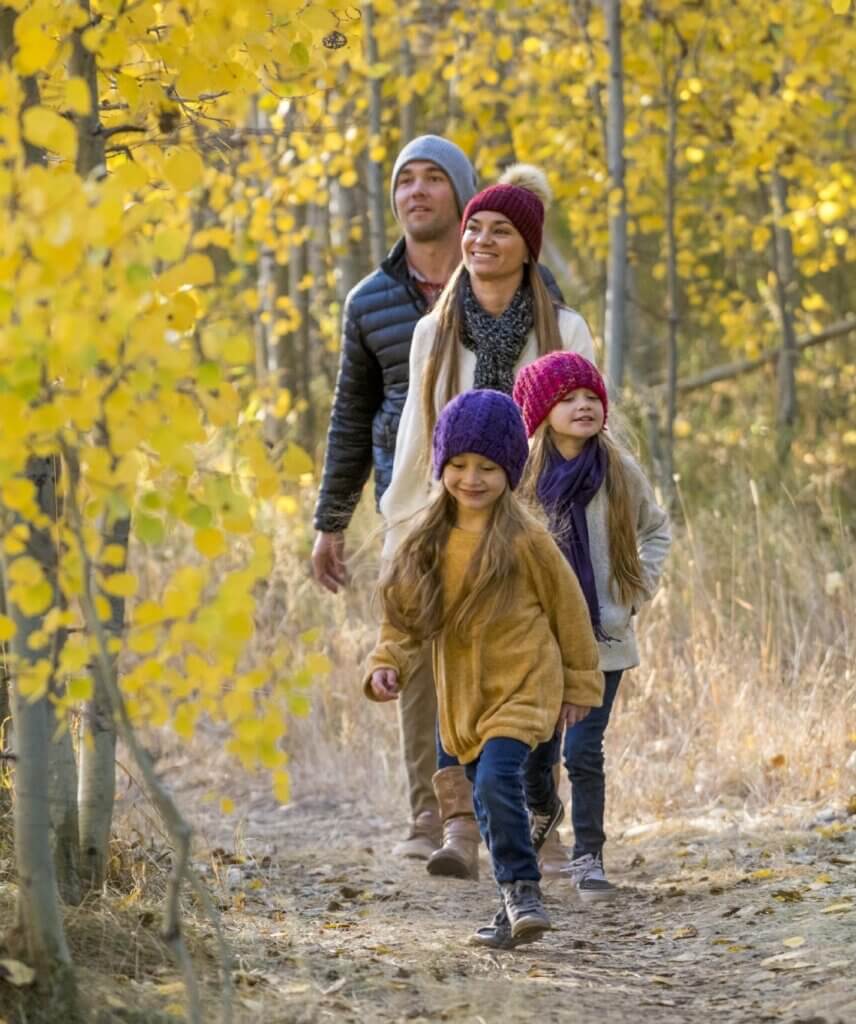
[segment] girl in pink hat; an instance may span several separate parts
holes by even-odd
[[[532,442],[522,493],[543,507],[557,542],[581,583],[598,643],[605,688],[603,704],[564,733],[564,761],[571,781],[574,846],[571,860],[563,870],[575,883],[579,895],[587,899],[608,897],[615,893],[603,867],[605,785],[603,739],[622,674],[639,662],[633,619],[639,608],[655,592],[671,541],[667,513],[657,505],[652,488],[634,458],[616,443],[607,430],[608,397],[603,379],[594,364],[575,352],[552,352],[519,370],[513,392]],[[562,737],[558,733],[535,750],[527,763],[526,784],[533,845],[537,849],[559,825],[565,812],[557,794],[553,766],[558,762]]]

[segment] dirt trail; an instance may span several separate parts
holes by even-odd
[[[817,828],[751,823],[726,814],[669,822],[615,836],[608,851],[612,877],[623,889],[611,903],[581,904],[565,880],[548,883],[544,892],[556,929],[540,943],[514,952],[486,952],[465,945],[470,930],[494,914],[494,889],[484,852],[480,883],[432,879],[420,863],[399,863],[388,854],[400,830],[352,805],[309,799],[279,810],[260,798],[245,805],[239,863],[217,868],[228,933],[239,960],[237,1018],[276,1024],[310,1024],[317,1021],[370,1022],[449,1021],[470,1024],[570,1020],[688,1022],[784,1021],[790,1024],[850,1024],[856,1020],[856,822],[852,817]],[[232,824],[208,820],[200,823],[209,843],[235,850]]]

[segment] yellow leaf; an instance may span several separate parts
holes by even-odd
[[[173,729],[179,737],[189,740],[193,737],[197,715],[197,710],[191,705],[187,703],[183,703],[176,709],[173,720]]]
[[[77,135],[74,127],[68,120],[46,107],[36,106],[27,109],[22,116],[23,134],[26,140],[35,146],[48,150],[70,161],[75,159],[77,151]]]
[[[216,558],[223,554],[226,550],[226,544],[223,532],[219,529],[211,527],[206,527],[196,531],[194,538],[194,544],[196,548],[201,554],[207,558]]]
[[[138,581],[134,574],[127,572],[120,572],[104,576],[101,586],[103,591],[113,596],[122,597],[131,597],[137,592],[138,586]]]
[[[200,181],[204,173],[204,165],[201,158],[194,150],[186,149],[181,149],[170,155],[164,163],[164,174],[170,184],[179,191],[188,191],[196,186]]]
[[[229,798],[222,798],[220,802],[221,813],[229,815],[234,813],[235,807],[234,802]]]
[[[32,514],[36,512],[35,501],[35,487],[31,481],[24,478],[17,477],[9,480],[3,485],[2,494],[2,503],[11,510]]]
[[[831,0],[831,5],[832,9],[835,14],[843,15],[848,13],[850,5],[850,0]]]
[[[841,913],[848,912],[853,909],[853,904],[849,902],[838,902],[822,909],[821,913],[828,914]]]
[[[319,653],[310,653],[305,660],[305,667],[314,675],[327,675],[331,670],[332,666],[330,660],[326,655]]]
[[[67,695],[69,699],[74,702],[90,700],[93,695],[93,682],[91,677],[87,676],[78,676],[70,680],[67,685]]]
[[[51,584],[45,579],[41,582],[31,587],[16,587],[11,590],[9,595],[11,599],[24,614],[30,617],[43,614],[53,604],[54,594]]]
[[[65,107],[76,114],[85,116],[91,111],[91,97],[86,80],[81,77],[72,77],[65,83]]]
[[[273,773],[273,790],[275,798],[282,804],[287,804],[290,799],[290,778],[287,772],[283,770],[278,770]]]
[[[0,643],[4,643],[12,639],[15,635],[17,631],[17,627],[14,621],[4,614],[0,614]]]
[[[702,162],[705,157],[704,151],[698,147],[690,146],[685,149],[684,154],[688,162],[692,164],[697,164]]]
[[[304,449],[290,441],[282,459],[282,472],[288,480],[297,480],[305,474],[312,473],[314,468],[313,460]]]
[[[793,936],[783,940],[783,945],[789,948],[798,948],[805,944],[806,940],[803,936]]]
[[[775,873],[771,868],[762,868],[751,873],[749,877],[755,880],[764,880],[773,877]]]
[[[497,43],[496,50],[496,55],[499,61],[504,62],[510,61],[513,55],[513,46],[511,38],[507,35],[502,35]]]

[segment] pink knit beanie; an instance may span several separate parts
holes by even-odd
[[[607,392],[602,376],[594,365],[580,354],[566,351],[552,351],[534,362],[521,368],[517,376],[513,391],[513,398],[521,410],[529,438],[547,417],[555,405],[570,392],[583,388],[589,389],[597,395],[603,407],[605,426],[608,412]]]
[[[468,220],[481,211],[490,211],[504,214],[524,239],[533,259],[537,261],[541,249],[545,210],[550,198],[550,190],[545,176],[539,169],[530,165],[518,164],[506,169],[498,184],[485,188],[470,199],[464,211],[461,223],[461,234],[465,231]]]

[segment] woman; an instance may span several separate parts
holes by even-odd
[[[465,208],[461,223],[462,259],[433,310],[416,324],[410,349],[409,388],[398,431],[391,482],[380,503],[387,527],[383,558],[390,560],[418,514],[428,503],[431,486],[430,455],[432,433],[439,413],[454,396],[471,389],[492,389],[511,394],[517,370],[550,351],[560,349],[577,352],[594,361],[593,342],[583,317],[552,299],[538,270],[546,204],[551,191],[541,170],[524,164],[508,168],[498,183],[473,196]],[[478,878],[478,829],[473,816],[472,792],[462,767],[438,746],[438,769],[433,779],[443,821],[444,844],[428,861],[429,873]],[[564,853],[545,847],[542,856],[564,863]]]

